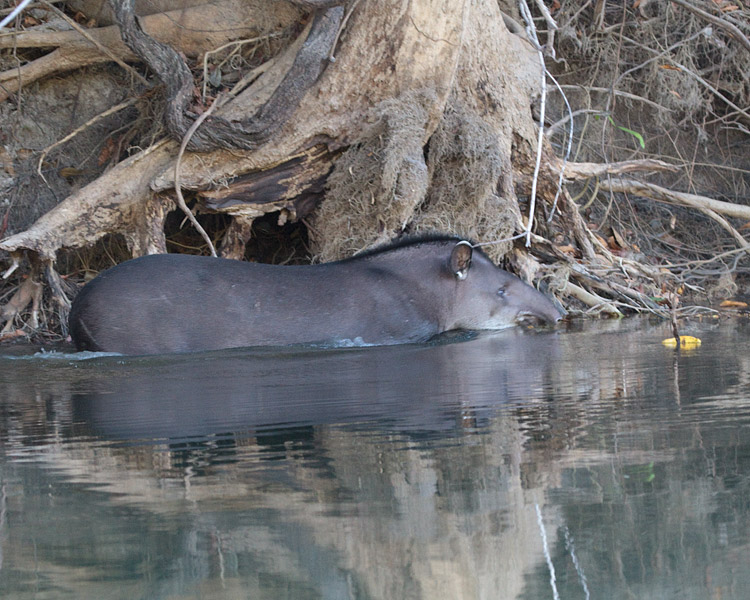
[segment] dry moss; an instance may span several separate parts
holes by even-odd
[[[324,262],[348,256],[358,251],[386,241],[406,230],[427,192],[429,180],[423,152],[429,116],[428,104],[434,103],[434,94],[430,91],[407,92],[398,98],[385,100],[376,107],[377,121],[370,131],[339,158],[328,180],[326,198],[317,211],[312,221],[312,229],[315,233],[312,249],[317,259]]]
[[[502,198],[498,195],[497,182],[510,175],[510,165],[504,165],[496,132],[479,116],[454,99],[448,105],[436,129],[425,144],[429,114],[426,105],[433,100],[428,91],[407,94],[378,106],[378,120],[370,132],[339,159],[329,179],[326,199],[316,212],[312,225],[316,240],[313,251],[317,259],[324,262],[341,258],[390,239],[399,234],[437,231],[454,232],[472,239],[487,241],[509,238],[518,222],[518,214],[515,210],[515,198]],[[510,242],[487,247],[489,254],[497,259],[509,250]]]
[[[430,186],[426,200],[420,207],[414,219],[413,227],[415,231],[434,230],[455,232],[474,240],[488,241],[506,239],[511,236],[518,222],[515,198],[500,198],[497,188],[498,182],[511,175],[509,165],[503,165],[503,154],[496,132],[476,114],[472,112],[455,98],[448,106],[438,127],[430,140],[427,162],[430,176]],[[487,252],[496,260],[510,249],[510,241],[486,247]]]

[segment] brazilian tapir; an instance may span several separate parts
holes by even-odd
[[[552,324],[563,316],[553,303],[537,290],[493,264],[489,258],[466,241],[452,236],[435,236],[401,241],[341,261],[311,266],[277,266],[190,255],[152,255],[130,260],[105,271],[86,285],[73,302],[70,314],[70,333],[77,349],[135,354],[150,354],[207,350],[247,346],[314,343],[356,345],[379,345],[424,341],[439,333],[456,329],[503,329],[529,317]]]

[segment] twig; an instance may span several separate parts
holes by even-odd
[[[735,248],[735,249],[718,254],[706,259],[696,259],[680,263],[666,263],[660,266],[670,269],[677,268],[692,267],[700,265],[709,264],[730,256],[748,252],[748,248]]]
[[[545,136],[548,138],[555,134],[558,129],[567,123],[573,120],[574,117],[584,114],[597,114],[602,115],[602,111],[598,109],[580,109],[570,112],[569,114],[563,117],[548,127],[545,132]]]
[[[560,86],[563,89],[572,89],[583,90],[591,92],[608,93],[614,93],[614,95],[628,99],[644,103],[662,111],[672,112],[672,109],[668,108],[642,96],[619,90],[613,90],[609,88],[584,86],[580,85],[565,84]]]
[[[611,192],[630,193],[658,201],[685,206],[699,210],[716,221],[731,234],[741,247],[746,248],[750,247],[750,243],[720,215],[750,220],[750,206],[739,205],[721,201],[698,195],[670,190],[654,184],[624,179],[613,179],[609,181],[601,181],[601,187]]]
[[[38,162],[37,173],[46,181],[41,171],[43,162],[50,151],[68,141],[98,121],[136,103],[139,98],[131,98],[95,116],[61,139],[57,141],[43,150]]]
[[[748,50],[750,50],[750,42],[740,29],[731,23],[707,12],[694,5],[689,3],[684,0],[672,0],[673,3],[683,7],[704,19],[712,23],[728,32],[730,36],[738,41]]]
[[[691,76],[736,111],[748,119],[750,119],[750,112],[741,108],[735,104],[704,79],[683,65],[672,60],[672,64],[683,72]]]
[[[188,219],[200,234],[206,242],[213,257],[217,256],[213,243],[203,227],[202,227],[188,207],[181,192],[180,179],[181,164],[183,155],[191,137],[203,122],[220,104],[224,97],[223,95],[219,95],[208,109],[198,117],[190,127],[183,138],[175,163],[174,178],[174,186],[176,194],[177,203]]]

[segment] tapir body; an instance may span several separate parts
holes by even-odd
[[[435,237],[395,243],[343,261],[309,266],[278,266],[191,255],[152,255],[131,260],[109,269],[84,286],[74,302],[70,314],[70,332],[77,349],[132,354],[152,354],[206,350],[248,346],[318,343],[326,344],[377,345],[424,341],[441,332],[456,329],[502,329],[528,317],[555,323],[562,314],[543,294],[497,266],[469,243],[454,237]]]

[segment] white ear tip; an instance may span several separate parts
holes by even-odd
[[[469,271],[463,270],[462,271],[458,271],[456,274],[457,279],[460,280],[464,280],[467,278],[468,272]]]

